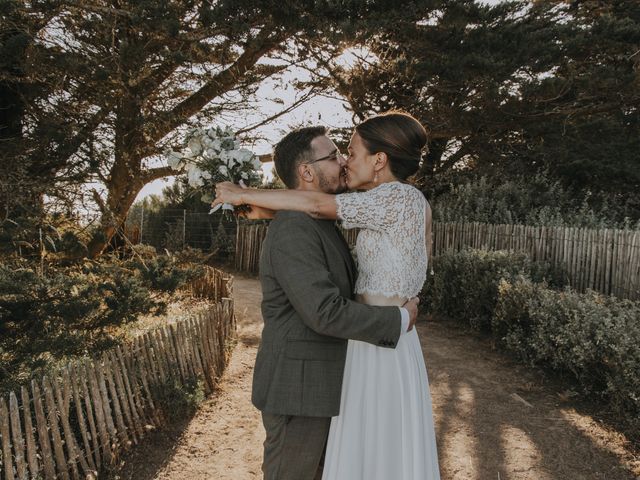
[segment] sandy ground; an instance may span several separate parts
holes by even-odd
[[[630,452],[623,436],[605,427],[588,415],[577,411],[577,403],[540,374],[513,362],[491,349],[490,343],[444,323],[422,319],[418,326],[430,380],[442,480],[640,480],[640,460]],[[217,394],[204,402],[194,417],[151,434],[134,452],[122,459],[118,468],[110,475],[111,479],[151,480],[259,479],[264,432],[259,413],[250,403],[252,370],[261,329],[259,284],[257,280],[236,276],[234,282],[239,340]]]

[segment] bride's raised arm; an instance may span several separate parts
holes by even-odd
[[[275,211],[280,210],[290,210],[304,212],[315,218],[328,219],[337,219],[337,208],[335,195],[321,192],[297,190],[279,190],[244,188],[230,182],[216,183],[216,197],[212,205],[227,203],[235,205],[241,205],[245,204],[252,205]]]

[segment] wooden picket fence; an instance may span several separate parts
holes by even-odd
[[[548,261],[565,269],[572,287],[579,291],[590,289],[624,298],[640,300],[640,231],[559,227],[539,227],[519,225],[496,225],[480,223],[444,223],[434,222],[433,229],[433,256],[448,251],[457,251],[468,247],[485,250],[501,250],[525,252],[534,260]],[[261,245],[267,231],[267,225],[247,225],[239,224],[236,241],[236,270],[256,274],[258,270]],[[354,246],[357,233],[356,229],[344,231],[347,243]]]
[[[120,453],[139,442],[147,431],[163,424],[168,418],[163,394],[169,386],[201,383],[206,393],[212,393],[227,363],[236,330],[231,277],[219,270],[207,269],[206,274],[191,285],[192,291],[215,301],[210,307],[188,318],[153,329],[134,339],[131,343],[109,350],[96,359],[71,362],[54,376],[34,379],[17,394],[13,392],[0,397],[0,476],[1,480],[46,479],[80,479],[97,478],[98,473],[114,463]]]
[[[239,223],[236,232],[235,265],[236,270],[252,274],[257,274],[259,267],[259,261],[262,250],[262,244],[268,230],[268,224],[247,224]]]
[[[635,300],[640,299],[640,231],[632,230],[598,229],[512,225],[496,225],[477,223],[443,223],[434,225],[434,256],[444,251],[457,250],[467,247],[485,250],[502,250],[524,252],[534,260],[547,261],[566,270],[571,287],[579,291],[590,289],[609,295]]]

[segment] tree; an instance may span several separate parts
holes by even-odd
[[[639,99],[637,85],[640,42],[640,6],[635,2],[586,2],[518,1],[489,6],[469,0],[442,0],[432,7],[414,11],[396,23],[380,26],[373,38],[358,36],[358,42],[372,53],[350,69],[330,64],[330,84],[348,99],[356,117],[362,119],[372,113],[393,109],[404,109],[416,115],[430,130],[429,151],[419,175],[433,187],[437,178],[462,169],[475,175],[499,176],[547,171],[567,184],[578,189],[622,194],[639,191],[640,173],[637,163],[639,112]]]
[[[175,173],[160,161],[163,149],[179,136],[182,126],[192,122],[209,122],[247,107],[261,81],[282,71],[290,64],[304,61],[310,53],[303,39],[328,40],[366,16],[379,15],[393,8],[390,2],[343,2],[229,0],[211,1],[181,0],[158,2],[151,0],[94,0],[90,2],[33,2],[21,4],[12,11],[13,19],[42,18],[43,25],[37,33],[27,27],[28,46],[21,58],[25,89],[19,93],[25,110],[21,142],[27,134],[34,140],[34,151],[13,152],[13,164],[22,158],[55,184],[62,178],[71,178],[70,186],[76,189],[80,179],[104,184],[104,191],[94,190],[93,197],[102,215],[101,229],[89,246],[90,255],[98,255],[121,226],[138,192],[146,183]],[[46,79],[47,90],[35,102],[32,93],[33,80],[40,76]],[[35,134],[39,129],[48,133],[51,139],[45,144],[43,134]]]
[[[0,204],[3,219],[25,215],[37,216],[42,213],[42,196],[47,189],[52,195],[53,179],[59,167],[59,158],[68,156],[68,152],[75,142],[69,128],[69,119],[73,117],[66,112],[46,107],[47,99],[59,93],[68,83],[64,77],[56,74],[47,66],[53,61],[60,60],[59,53],[36,41],[48,24],[60,12],[56,1],[33,1],[29,9],[24,8],[23,2],[5,1],[0,4],[0,154],[3,161],[0,165]]]

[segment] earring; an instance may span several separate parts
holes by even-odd
[[[378,181],[378,173],[376,170],[374,177],[374,183],[376,183],[377,185]]]

